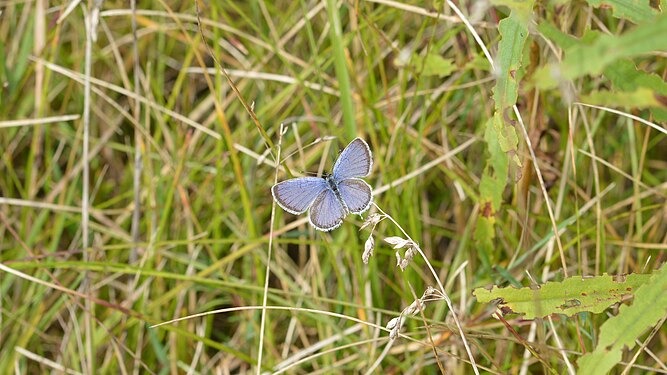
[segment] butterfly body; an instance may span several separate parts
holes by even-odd
[[[337,183],[333,175],[334,174],[325,173],[325,174],[322,178],[326,181],[328,189],[330,189],[334,194],[342,206],[344,207],[346,214],[350,213],[349,209],[342,196]]]
[[[272,187],[272,194],[278,205],[288,212],[299,215],[309,209],[309,220],[315,229],[326,231],[333,230],[342,224],[344,218],[349,214],[361,214],[369,208],[372,200],[372,189],[366,182],[358,177],[366,177],[370,173],[372,166],[372,154],[368,145],[362,138],[355,138],[342,152],[334,166],[331,174],[326,174],[322,177],[301,177],[280,182]]]

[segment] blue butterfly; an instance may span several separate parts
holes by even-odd
[[[272,194],[278,205],[286,211],[296,215],[301,214],[309,209],[309,221],[314,228],[321,231],[330,231],[340,226],[347,214],[360,214],[364,212],[370,207],[372,200],[372,190],[368,183],[359,178],[369,176],[373,163],[371,150],[366,142],[360,138],[356,138],[344,149],[335,163],[331,174],[326,174],[322,177],[301,177],[280,182],[272,187]]]

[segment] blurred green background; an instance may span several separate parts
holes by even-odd
[[[664,262],[667,245],[667,63],[667,18],[659,1],[426,1],[223,1],[200,3],[201,31],[194,2],[139,2],[134,13],[130,2],[53,3],[44,0],[0,1],[0,373],[157,373],[219,374],[257,372],[261,346],[261,371],[296,373],[474,373],[447,304],[436,300],[405,323],[403,338],[391,343],[383,327],[431,286],[438,287],[423,258],[416,256],[404,272],[396,266],[396,251],[383,238],[404,235],[389,220],[360,231],[363,220],[353,215],[333,233],[315,232],[305,220],[276,208],[273,224],[271,188],[275,180],[280,124],[285,124],[278,179],[329,171],[340,150],[357,135],[366,139],[374,153],[374,171],[366,180],[378,191],[374,201],[420,245],[451,299],[480,372],[495,373],[564,373],[576,369],[578,357],[596,347],[600,325],[619,309],[527,321],[513,314],[497,321],[494,306],[477,302],[471,289],[492,286],[529,286],[571,277],[653,272]],[[667,372],[667,332],[658,325],[638,338],[645,346],[626,351],[615,370]],[[267,310],[260,344],[267,261],[271,261],[266,305],[284,307]],[[232,309],[153,328],[152,324],[219,309]],[[361,255],[369,235],[374,239],[374,254],[365,265]],[[608,107],[616,113],[576,103]]]

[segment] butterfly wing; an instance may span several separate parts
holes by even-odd
[[[286,211],[293,214],[300,214],[306,211],[313,203],[323,191],[327,189],[327,183],[323,178],[315,177],[301,177],[283,181],[273,186],[271,190],[274,198],[278,205]]]
[[[365,181],[355,178],[351,178],[338,182],[338,188],[341,197],[351,213],[358,214],[362,213],[368,209],[372,200],[372,189]]]
[[[345,208],[331,189],[325,189],[315,200],[310,208],[309,215],[310,222],[316,230],[325,231],[330,231],[340,226],[341,225],[346,214]]]
[[[372,153],[367,143],[362,138],[356,138],[345,148],[334,165],[332,173],[336,181],[340,182],[345,179],[356,177],[364,177],[370,174],[372,167]]]

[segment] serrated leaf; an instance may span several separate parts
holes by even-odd
[[[660,271],[653,274],[650,279],[636,290],[632,305],[621,306],[618,315],[607,320],[600,328],[599,341],[593,352],[584,355],[578,361],[580,374],[606,374],[621,360],[623,348],[632,349],[635,345],[635,340],[649,328],[657,323],[667,312],[667,266],[663,266]]]
[[[617,60],[642,55],[654,51],[667,50],[667,38],[663,37],[667,34],[667,14],[663,14],[619,36],[599,35],[594,42],[589,44],[583,43],[578,44],[568,50],[561,65],[561,70],[564,78],[573,79],[586,75],[594,75],[602,73],[605,67]]]
[[[438,54],[431,52],[424,57],[423,62],[423,67],[422,74],[426,76],[432,76],[445,77],[451,75],[456,68],[454,64],[453,59],[448,58],[444,58]]]
[[[612,82],[614,86],[620,90],[629,91],[635,90],[643,87],[648,88],[657,93],[662,95],[667,96],[667,83],[659,76],[653,73],[648,73],[638,70],[633,62],[628,60],[621,60],[605,69],[604,73]]]
[[[499,25],[501,40],[498,48],[499,52],[497,65],[497,80],[493,92],[493,98],[495,103],[494,126],[502,150],[510,155],[517,167],[522,166],[517,155],[518,137],[516,133],[514,115],[512,108],[516,103],[518,95],[518,71],[521,66],[523,49],[528,35],[528,29],[526,23],[513,11],[509,17],[502,20]]]
[[[606,66],[603,72],[604,76],[611,80],[616,90],[627,91],[634,91],[644,87],[653,91],[656,100],[661,106],[649,108],[657,121],[667,121],[667,111],[664,107],[667,96],[667,83],[658,75],[638,70],[633,62],[627,59],[619,59]],[[591,31],[587,32],[581,40],[560,31],[547,22],[539,24],[539,31],[547,38],[556,44],[565,51],[566,56],[574,47],[585,48],[595,43],[602,33]],[[551,64],[537,69],[532,78],[534,86],[542,90],[554,88],[558,85],[557,77],[561,74],[558,66]]]
[[[637,24],[648,21],[661,12],[650,6],[650,0],[586,0],[590,5],[597,8],[602,7],[608,7],[612,9],[612,15],[617,18],[627,19]]]
[[[554,314],[565,314],[569,316],[581,312],[600,313],[615,303],[621,302],[625,298],[630,296],[641,285],[647,282],[651,275],[645,274],[630,274],[622,281],[615,281],[613,277],[606,275],[588,278],[576,277],[567,278],[561,282],[549,282],[536,289],[528,287],[519,289],[512,287],[500,288],[495,286],[490,290],[483,288],[476,288],[473,293],[480,303],[484,303],[496,300],[500,301],[499,305],[504,312],[522,314],[524,319],[533,319]]]
[[[500,208],[502,201],[502,196],[506,187],[509,170],[508,165],[509,158],[506,152],[501,145],[502,141],[500,141],[497,135],[497,129],[494,129],[496,121],[490,119],[487,123],[484,139],[487,145],[488,156],[485,169],[480,182],[480,195],[482,207],[482,215],[487,217],[492,215]],[[484,202],[490,202],[490,212],[486,215],[483,206]],[[502,123],[498,126],[502,127]]]
[[[485,269],[491,269],[491,261],[490,259],[493,254],[494,247],[495,231],[494,227],[495,223],[495,216],[484,216],[484,210],[488,209],[491,203],[486,203],[481,209],[482,213],[478,216],[475,228],[474,235],[475,243],[478,249],[477,253],[480,258]]]
[[[510,160],[514,163],[517,170],[522,166],[517,154],[518,138],[515,127],[513,107],[516,103],[518,95],[518,71],[521,66],[523,50],[528,34],[527,19],[513,10],[509,16],[501,21],[499,27],[501,38],[498,48],[498,55],[496,71],[497,79],[493,92],[494,106],[495,111],[493,117],[486,122],[485,137],[488,157],[480,185],[480,214],[477,221],[474,236],[475,241],[481,250],[479,254],[485,266],[490,267],[490,259],[493,252],[493,241],[495,237],[495,215],[502,203],[502,195],[506,186]],[[503,4],[512,7],[519,6],[518,1],[509,4],[506,0]],[[529,1],[521,5],[531,9],[533,2]]]
[[[487,157],[485,169],[480,182],[480,196],[479,200],[480,210],[474,233],[474,238],[480,251],[479,254],[485,266],[490,266],[490,260],[493,256],[495,233],[494,227],[495,223],[495,214],[499,210],[502,203],[502,197],[507,183],[509,168],[509,158],[507,153],[502,150],[496,130],[494,128],[494,119],[489,119],[486,124],[485,134],[484,138],[487,145]]]
[[[660,107],[649,108],[657,121],[667,122],[667,109],[663,108],[667,105],[667,84],[662,78],[655,74],[638,70],[633,62],[628,60],[619,60],[605,69],[604,75],[611,80],[616,89],[628,91],[637,90],[643,88],[651,90]]]
[[[491,0],[491,3],[495,6],[506,6],[511,9],[512,13],[516,13],[517,15],[521,17],[524,22],[527,22],[532,14],[534,3],[534,1],[516,0]]]
[[[496,111],[501,112],[506,108],[513,106],[516,102],[518,94],[518,89],[517,72],[520,67],[521,63],[523,49],[528,35],[528,30],[526,24],[520,21],[519,17],[513,14],[499,22],[499,30],[501,37],[498,48],[497,72],[498,76],[493,96]]]
[[[521,162],[517,155],[518,137],[514,126],[515,120],[510,119],[513,114],[512,108],[506,108],[502,114],[497,112],[494,114],[493,121],[493,127],[498,138],[499,145],[501,150],[506,153],[509,158],[519,167],[521,167]]]
[[[653,106],[659,106],[660,104],[654,95],[653,91],[647,88],[640,88],[635,91],[630,92],[620,91],[621,92],[606,90],[595,91],[587,95],[582,95],[580,99],[583,103],[607,106],[621,106],[633,108],[645,108]]]

